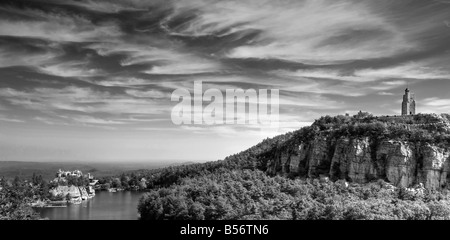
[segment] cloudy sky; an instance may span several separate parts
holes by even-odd
[[[0,160],[53,161],[94,161],[217,160],[250,147],[267,137],[300,128],[321,116],[368,111],[378,115],[399,114],[401,97],[407,84],[416,93],[418,112],[450,112],[450,0],[187,0],[13,0],[0,2]],[[202,81],[204,88],[280,89],[280,129],[275,130],[256,125],[223,125],[215,126],[193,125],[173,125],[170,112],[177,103],[171,101],[171,93],[178,88],[192,89],[194,81]]]

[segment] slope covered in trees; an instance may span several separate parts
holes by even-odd
[[[296,151],[301,142],[310,141],[320,134],[324,134],[331,139],[336,139],[342,137],[358,137],[371,136],[380,141],[384,139],[389,139],[406,140],[414,142],[426,142],[445,145],[450,144],[450,129],[448,128],[450,120],[450,115],[433,115],[429,114],[401,117],[375,117],[367,113],[361,113],[354,116],[337,116],[333,117],[327,116],[321,118],[317,120],[310,126],[272,138],[268,138],[256,145],[246,150],[228,157],[223,160],[198,164],[183,165],[157,169],[132,171],[113,177],[108,177],[101,179],[101,183],[107,183],[112,185],[115,179],[119,179],[122,185],[127,186],[134,185],[139,179],[146,178],[147,189],[152,189],[169,186],[173,184],[179,183],[182,178],[190,177],[190,178],[215,172],[218,169],[239,170],[244,169],[267,171],[268,164],[268,160],[278,156],[283,153],[290,153]],[[305,177],[306,173],[302,174],[301,173],[294,176]],[[272,175],[272,173],[266,173]]]
[[[389,185],[382,181],[367,185],[352,184],[348,186],[342,182],[321,181],[317,179],[313,180],[290,179],[278,176],[270,177],[260,171],[242,170],[227,171],[223,169],[217,172],[193,178],[185,178],[178,184],[152,191],[144,196],[140,201],[138,208],[142,219],[147,220],[218,220],[251,219],[255,220],[266,219],[299,220],[361,220],[365,219],[376,220],[398,219],[415,220],[450,219],[450,196],[445,192],[421,191],[409,192],[403,189],[391,189]]]
[[[324,136],[328,139],[336,139],[344,137],[370,137],[378,142],[385,139],[446,145],[450,144],[449,115],[419,115],[402,117],[393,116],[375,117],[364,112],[354,116],[323,117],[315,121],[311,126],[266,140],[245,151],[228,157],[222,161],[167,168],[147,171],[145,170],[133,173],[146,178],[149,191],[141,200],[139,209],[142,219],[446,219],[450,216],[447,191],[437,193],[427,190],[419,195],[409,196],[404,188],[389,190],[372,184],[369,189],[364,185],[354,184],[348,187],[342,188],[342,184],[330,182],[319,183],[311,179],[306,180],[307,172],[303,171],[283,177],[277,176],[279,169],[268,171],[270,161],[284,153],[291,153],[297,150],[300,143],[313,140],[316,136]]]

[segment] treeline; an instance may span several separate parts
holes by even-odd
[[[171,186],[169,185],[180,183],[180,179],[194,177],[214,172],[220,168],[225,168],[236,169],[240,167],[240,165],[236,165],[232,163],[224,161],[217,161],[215,162],[210,162],[202,164],[194,164],[169,167],[157,169],[132,171],[116,176],[108,177],[104,177],[99,180],[102,189],[106,190],[110,188],[120,188],[126,190],[149,190],[157,188]]]
[[[323,127],[335,125],[341,125],[351,123],[376,123],[403,124],[413,125],[416,124],[431,124],[446,123],[450,123],[450,114],[421,114],[401,116],[375,116],[367,112],[360,112],[353,116],[343,115],[331,116],[327,115],[320,118],[314,121],[313,126],[319,126]]]
[[[143,220],[190,220],[279,219],[302,220],[383,220],[392,219],[421,220],[450,219],[450,198],[448,192],[436,192],[424,190],[413,192],[403,189],[392,189],[385,182],[381,181],[365,185],[351,184],[340,182],[313,180],[290,179],[278,176],[270,177],[260,171],[220,169],[214,173],[198,176],[194,178],[184,178],[179,184],[153,190],[142,197],[137,208]]]
[[[253,170],[266,168],[258,160],[259,156],[269,151],[270,151],[277,146],[280,146],[289,138],[283,134],[282,140],[276,138],[272,139],[266,139],[261,143],[245,151],[228,157],[224,160],[215,161],[204,163],[174,166],[156,169],[131,171],[117,176],[100,178],[99,182],[103,189],[114,188],[121,188],[127,190],[150,190],[169,186],[180,183],[183,178],[191,178],[216,172],[217,170],[222,169],[234,170],[245,169]],[[142,179],[145,179],[145,186],[143,183]]]
[[[388,116],[375,117],[368,113],[360,113],[352,117],[339,115],[334,117],[326,116],[322,117],[314,122],[311,127],[316,133],[323,132],[332,136],[355,137],[362,137],[366,136],[384,138],[412,141],[422,141],[439,143],[442,142],[448,142],[450,138],[449,120],[450,116],[446,114],[439,115],[431,114],[421,114],[410,116],[400,116],[396,117]]]
[[[112,177],[105,177],[100,179],[99,183],[102,184],[102,188],[106,189],[111,187],[116,188],[122,188],[126,190],[134,189],[145,190],[151,190],[169,186],[180,183],[183,178],[191,178],[216,172],[218,169],[239,170],[243,169],[256,170],[258,169],[264,171],[266,167],[265,163],[258,160],[265,154],[275,149],[280,149],[290,140],[295,137],[302,136],[308,136],[309,128],[302,128],[300,130],[271,138],[267,138],[260,143],[242,152],[229,156],[223,160],[214,161],[205,163],[192,164],[168,167],[156,169],[131,171]],[[145,189],[141,187],[136,188],[143,178],[146,180]]]
[[[126,190],[144,190],[147,188],[147,184],[145,178],[145,177],[149,175],[145,174],[132,172],[130,173],[124,173],[119,176],[113,177],[115,176],[111,176],[100,178],[98,183],[101,185],[101,189],[103,190],[107,190],[111,188],[116,188]]]

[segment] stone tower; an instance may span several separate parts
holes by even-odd
[[[407,87],[403,96],[402,109],[402,115],[415,115],[416,113],[416,107],[414,94],[410,93],[409,89]]]

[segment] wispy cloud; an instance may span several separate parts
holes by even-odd
[[[4,98],[9,102],[27,109],[39,110],[43,112],[62,111],[62,110],[86,113],[108,113],[116,116],[122,114],[156,114],[170,111],[169,107],[160,105],[150,99],[145,99],[129,98],[124,95],[113,95],[107,92],[95,91],[89,88],[67,87],[62,89],[42,88],[38,88],[28,92],[11,89],[0,89],[0,97]],[[86,118],[80,118],[81,120],[90,120]]]
[[[27,16],[30,20],[24,20],[2,19],[0,22],[0,35],[5,36],[25,37],[45,39],[55,41],[79,42],[101,40],[120,37],[121,33],[118,27],[112,22],[107,22],[107,21],[96,24],[89,20],[79,15],[69,15],[64,13],[52,13],[31,9],[19,10],[7,8],[2,8],[5,10],[14,13]]]
[[[130,89],[125,91],[126,93],[132,96],[140,98],[163,98],[168,99],[170,98],[170,94],[161,91],[155,90],[149,90],[145,91],[139,90]]]
[[[24,49],[19,50],[17,49],[9,49],[5,46],[6,44],[2,42],[3,46],[0,46],[0,67],[23,66],[37,66],[50,60],[58,56],[58,52],[54,51],[50,51],[36,52],[28,52]]]
[[[77,122],[89,124],[104,124],[108,125],[125,124],[125,122],[119,121],[109,120],[98,118],[97,118],[90,116],[82,115],[78,115],[80,116],[70,116],[72,117],[64,116],[63,118],[69,119],[74,121]]]
[[[431,98],[427,98],[422,101],[421,100],[421,104],[425,107],[423,107],[424,111],[422,112],[431,113],[450,113],[450,99],[446,99],[442,98],[433,97]]]
[[[119,87],[124,87],[133,88],[138,87],[144,85],[152,84],[151,81],[139,78],[133,77],[113,77],[102,80],[96,81],[91,81],[92,83],[103,86],[110,87],[118,86]]]
[[[450,77],[448,66],[450,62],[449,52],[450,31],[448,27],[450,5],[444,1],[390,0],[191,0],[75,0],[64,1],[52,0],[0,2],[0,121],[12,128],[26,126],[69,136],[82,130],[87,134],[103,136],[103,142],[119,137],[139,138],[126,147],[121,143],[104,149],[128,149],[122,155],[138,156],[142,159],[159,156],[185,157],[185,153],[174,153],[173,148],[189,150],[201,148],[201,153],[217,159],[219,154],[230,154],[262,139],[305,126],[320,116],[367,111],[382,115],[399,113],[402,93],[407,85],[416,93],[419,112],[448,112],[449,101],[446,91]],[[244,89],[278,89],[280,94],[279,125],[275,130],[259,124],[206,126],[201,125],[179,126],[173,124],[170,117],[172,108],[178,103],[170,101],[173,90],[183,88],[193,94],[195,81],[203,81],[203,92],[209,89],[219,89],[225,97],[226,90]],[[236,119],[258,119],[256,114],[237,114]],[[151,152],[136,152],[136,144]],[[254,106],[258,103],[252,100],[248,106]],[[196,118],[203,117],[196,109]],[[106,151],[98,151],[102,157]]]
[[[63,62],[65,63],[43,64],[39,69],[40,71],[46,74],[63,77],[75,77],[79,78],[96,76],[104,74],[98,69],[88,67],[90,66],[85,62]]]
[[[392,96],[395,94],[388,92],[379,92],[378,95],[385,96]]]
[[[172,33],[193,36],[213,35],[220,36],[235,33],[245,34],[251,32],[257,31],[258,35],[244,46],[235,47],[226,56],[233,58],[273,58],[306,63],[326,63],[359,59],[386,57],[413,49],[414,44],[405,40],[401,30],[392,25],[383,17],[372,11],[365,1],[358,2],[350,1],[329,1],[323,0],[287,1],[211,1],[197,0],[193,1],[175,1],[175,12],[171,18],[183,17],[192,12],[193,19],[169,30]],[[383,45],[376,44],[383,41]]]
[[[123,54],[127,56],[121,63],[122,66],[138,65],[143,64],[149,65],[149,69],[142,71],[148,74],[166,74],[170,75],[179,74],[193,74],[215,72],[220,70],[221,68],[220,64],[211,58],[204,58],[192,53],[186,52],[174,43],[172,46],[164,48],[159,42],[154,42],[155,46],[152,46],[152,42],[148,43],[144,45],[139,43],[132,44],[128,41],[126,42],[116,42],[112,44],[93,44],[87,47],[96,51],[101,55],[106,56],[117,54]]]
[[[25,121],[20,119],[12,118],[6,116],[0,115],[0,121],[8,122],[17,123],[25,123]]]

